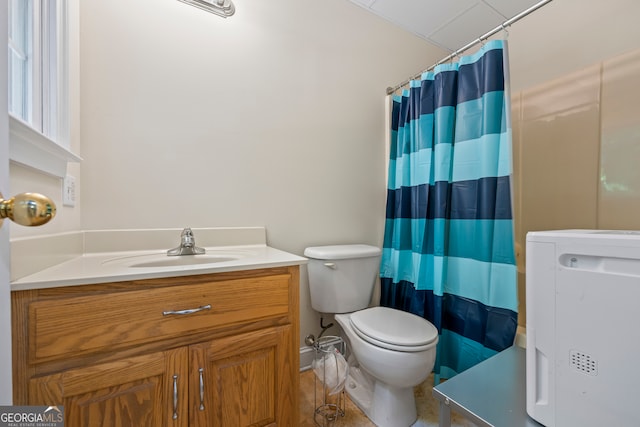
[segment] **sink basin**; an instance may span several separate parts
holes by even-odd
[[[130,268],[151,268],[174,267],[184,267],[208,264],[212,264],[237,260],[252,255],[252,251],[232,250],[215,253],[214,251],[199,255],[166,256],[166,252],[150,254],[134,255],[115,258],[105,261],[101,264],[116,264],[123,267]]]
[[[146,260],[140,260],[142,261],[128,264],[128,267],[140,268],[157,267],[169,267],[194,265],[215,263],[235,260],[239,258],[235,257],[215,256],[199,255],[187,255],[183,256],[171,256],[173,257],[166,256],[162,259],[150,259],[158,257],[156,256]]]

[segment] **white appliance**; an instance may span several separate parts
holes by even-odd
[[[526,278],[527,334],[526,367],[527,412],[531,417],[548,427],[595,426],[640,426],[640,231],[563,230],[528,233],[526,247]]]

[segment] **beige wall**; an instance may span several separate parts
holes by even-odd
[[[533,87],[621,54],[640,48],[640,26],[637,21],[640,14],[640,2],[636,0],[615,0],[599,1],[571,0],[554,0],[507,29],[508,33],[512,90],[519,91]]]
[[[516,94],[513,105],[514,139],[514,173],[517,241],[519,245],[520,324],[525,325],[526,311],[524,307],[526,235],[529,231],[571,228],[640,230],[640,171],[637,166],[640,155],[640,87],[637,83],[640,72],[640,50],[610,59]]]
[[[235,1],[237,13],[226,20],[175,0],[83,0],[81,12],[82,96],[82,228],[91,229],[245,226],[265,226],[269,245],[301,255],[306,246],[335,243],[381,244],[385,198],[384,167],[384,89],[440,58],[444,52],[343,0],[312,2],[295,0]],[[301,335],[320,332],[318,316],[310,307],[305,267],[301,276]]]

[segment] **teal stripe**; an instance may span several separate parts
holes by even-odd
[[[457,142],[454,149],[450,144],[438,144],[432,149],[423,149],[415,152],[402,154],[399,158],[390,160],[389,169],[389,188],[396,189],[402,186],[416,186],[426,184],[433,184],[440,181],[455,182],[475,180],[488,177],[500,177],[512,175],[511,148],[511,130],[506,133],[486,135],[476,140]],[[451,159],[452,155],[456,156],[452,163]]]
[[[401,186],[410,187],[417,186],[425,184],[429,184],[432,167],[432,149],[425,149],[414,153],[406,154],[395,160],[392,169],[390,163],[389,176],[390,178],[388,186],[389,189],[397,189]]]
[[[392,278],[394,283],[405,281],[415,284],[418,280],[420,263],[415,261],[423,257],[409,250],[404,250],[400,251],[389,248],[384,248],[382,252],[380,271],[382,277]]]
[[[454,141],[454,130],[456,126],[456,120],[459,120],[459,111],[457,114],[456,107],[448,106],[446,107],[441,107],[436,109],[434,113],[435,124],[434,133],[434,140],[435,144],[452,144]],[[455,138],[458,139],[456,134]]]
[[[434,131],[433,132],[434,124],[434,114],[423,114],[418,118],[419,138],[417,148],[419,150],[426,149],[430,149],[433,147]]]
[[[474,259],[484,262],[489,262],[516,265],[514,246],[513,220],[461,220],[449,220],[449,256]]]
[[[484,135],[488,134],[506,132],[506,126],[503,111],[506,106],[504,91],[495,91],[483,94],[482,97],[464,102],[457,105],[456,121],[455,126],[455,142],[477,139]]]
[[[498,263],[512,265],[516,265],[512,220],[448,220],[440,218],[428,221],[430,227],[426,233],[427,220],[407,218],[386,218],[385,225],[384,247],[395,250],[415,252],[422,255],[450,256],[460,258],[470,258],[486,263]],[[447,249],[441,242],[448,242]]]
[[[389,160],[388,171],[388,183],[387,185],[388,189],[394,189],[398,188],[397,184],[396,183],[396,161],[395,159],[391,159]]]
[[[453,146],[450,144],[437,144],[434,149],[434,168],[433,179],[429,184],[434,184],[440,181],[451,182],[451,165],[452,167],[451,157],[453,154]]]
[[[471,259],[425,255],[406,250],[402,251],[384,248],[382,257],[380,273],[381,277],[390,278],[396,283],[406,281],[414,284],[416,290],[432,290],[436,296],[442,296],[446,293],[456,295],[476,301],[488,306],[503,308],[517,312],[517,287],[513,285],[517,282],[517,267],[513,265],[496,263],[488,263]]]
[[[423,177],[418,183],[445,181],[453,182],[478,179],[484,177],[507,176],[511,174],[511,129],[505,129],[503,109],[497,110],[501,113],[492,119],[486,120],[487,114],[482,114],[482,110],[487,108],[487,104],[502,104],[504,100],[503,92],[494,92],[487,94],[480,100],[469,101],[458,106],[457,117],[463,117],[465,121],[455,119],[456,111],[453,107],[445,107],[437,109],[435,113],[435,118],[430,115],[421,116],[421,127],[435,124],[432,140],[430,134],[421,130],[418,135],[423,142],[418,144],[419,147],[435,143],[433,167],[435,171],[434,181],[427,181]],[[455,151],[452,147],[454,123],[465,123],[456,127],[455,134]],[[454,170],[451,171],[451,154],[455,152]],[[489,105],[489,109],[496,107]]]
[[[400,251],[389,248],[383,248],[380,271],[380,277],[391,278],[394,283],[405,281],[413,284],[416,290],[433,290],[435,295],[443,296],[444,285],[442,282],[446,258],[430,255],[426,255],[408,250]]]
[[[435,72],[433,71],[430,71],[422,73],[421,77],[421,81],[429,80],[434,81],[435,79]]]
[[[456,295],[480,302],[485,305],[507,309],[517,312],[517,288],[514,284],[517,279],[517,269],[515,265],[495,263],[489,263],[471,259],[417,254],[413,253],[410,268],[404,269],[400,275],[383,275],[383,277],[393,277],[395,283],[404,280],[414,283],[416,290],[433,290],[435,295],[442,296],[446,293]],[[409,254],[405,251],[400,258],[409,259]]]
[[[445,272],[447,268],[448,257],[444,257],[430,254],[424,255],[415,254],[415,257],[418,268],[418,272],[414,284],[415,290],[432,290],[435,295],[443,297],[444,293],[446,276]]]
[[[510,176],[512,172],[511,151],[511,146],[512,134],[511,130],[500,134],[489,134],[476,139],[459,142],[455,143],[455,157],[451,182],[475,180],[486,177],[491,177]]]
[[[445,287],[443,292],[465,297],[482,303],[489,306],[504,308],[517,312],[517,288],[515,284],[517,280],[517,269],[515,265],[496,263],[490,263],[464,258],[449,257],[446,271],[447,275]]]
[[[427,220],[423,218],[419,219],[403,218],[396,218],[394,219],[386,219],[385,226],[384,247],[386,248],[404,251],[412,251],[422,253],[422,242],[424,238],[424,231]]]
[[[487,163],[483,168],[489,168],[490,173],[481,176],[505,176],[510,167],[503,165],[509,162],[511,151],[508,144],[511,139],[511,130],[505,128],[503,118],[505,114],[500,113],[499,122],[488,123],[481,114],[465,111],[457,112],[465,117],[464,125],[458,125],[455,131],[456,157],[456,164],[459,156],[466,168],[468,162]],[[436,109],[435,118],[431,115],[422,115],[418,120],[414,120],[404,126],[399,127],[398,131],[392,131],[391,135],[392,141],[391,158],[408,155],[428,149],[435,144],[436,148],[441,144],[450,145],[453,141],[453,115],[456,111],[451,107]],[[500,168],[493,166],[493,157],[500,159]],[[472,105],[477,101],[470,101],[460,105],[476,108]],[[484,95],[490,98],[497,91]],[[473,172],[470,176],[478,176],[478,172]],[[449,156],[443,159],[448,165]],[[434,124],[435,119],[435,130],[431,132],[431,128]],[[436,162],[440,163],[442,159],[436,158]]]
[[[430,183],[430,176],[432,169],[432,149],[424,149],[419,151],[412,156],[412,162],[411,166],[412,170],[410,182],[411,187]]]
[[[429,72],[429,74],[432,74],[431,79],[431,81],[435,79],[434,75],[443,72],[454,71],[458,71],[460,63],[458,62],[454,62],[452,63],[444,63],[437,66],[436,66],[432,72]]]
[[[437,347],[437,356],[442,365],[440,366],[439,377],[443,379],[451,378],[457,374],[483,361],[498,353],[488,348],[479,343],[448,330],[444,329],[440,335]],[[499,371],[496,375],[500,375]]]

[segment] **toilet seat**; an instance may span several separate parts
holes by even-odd
[[[350,323],[357,335],[364,340],[374,345],[391,350],[409,352],[423,351],[433,346],[438,341],[438,332],[434,325],[425,319],[410,313],[385,307],[373,307],[350,314]]]

